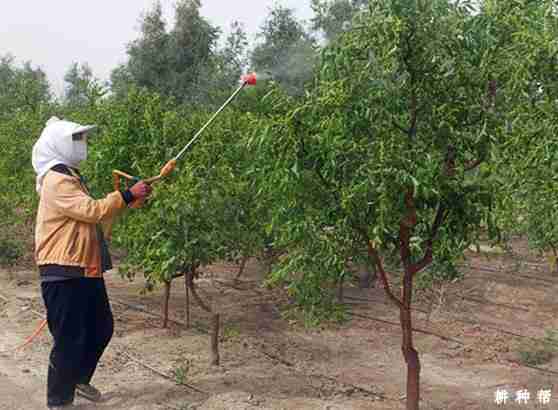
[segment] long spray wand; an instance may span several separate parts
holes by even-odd
[[[178,161],[182,157],[201,135],[204,131],[215,119],[235,98],[246,85],[256,85],[257,81],[257,73],[251,73],[241,76],[240,85],[234,92],[225,102],[211,117],[196,133],[192,139],[186,144],[178,154],[164,165],[158,175],[143,180],[148,184],[152,184],[171,174],[175,168]],[[126,188],[128,187],[130,182],[138,182],[140,179],[118,170],[113,170],[113,176],[114,190],[121,190],[121,178],[124,178]],[[143,201],[135,200],[130,206],[136,208],[143,206]]]

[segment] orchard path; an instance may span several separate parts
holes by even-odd
[[[180,323],[183,319],[183,284],[179,279],[174,286],[170,304],[171,317],[177,320],[164,330],[159,316],[162,291],[141,295],[142,281],[129,282],[112,273],[106,276],[116,325],[115,335],[93,381],[106,393],[107,401],[94,405],[78,399],[79,409],[185,410],[296,409],[322,410],[403,409],[405,369],[401,355],[397,311],[385,297],[382,289],[362,290],[348,284],[345,290],[345,302],[352,315],[347,323],[305,330],[298,316],[284,317],[289,301],[284,293],[260,287],[262,272],[256,263],[251,263],[239,282],[232,282],[235,266],[224,264],[207,268],[198,284],[203,297],[222,313],[221,366],[208,366],[208,315],[196,307],[192,307],[192,329],[186,329]],[[413,326],[433,334],[415,333],[416,343],[422,362],[422,410],[558,409],[558,357],[534,370],[520,364],[519,351],[537,348],[546,330],[558,329],[558,278],[550,273],[543,260],[533,257],[518,241],[513,254],[499,255],[470,253],[464,265],[465,280],[418,295]],[[0,270],[0,353],[0,410],[44,408],[45,368],[51,344],[50,336],[46,330],[27,349],[17,353],[12,352],[36,327],[44,313],[35,271],[20,267],[12,271]],[[528,404],[508,404],[499,407],[493,402],[496,389],[508,391],[511,399],[517,390],[529,390],[531,397]],[[536,395],[541,389],[552,390],[551,403],[537,404]]]

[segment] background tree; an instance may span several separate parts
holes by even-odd
[[[238,22],[233,22],[230,28],[230,32],[226,38],[222,47],[217,49],[209,63],[204,77],[207,84],[205,88],[205,95],[203,99],[207,100],[211,105],[220,106],[231,94],[238,86],[241,75],[246,72],[249,63],[248,58],[248,40],[246,32],[243,25]]]
[[[243,24],[237,21],[236,21],[231,24],[230,33],[227,37],[223,48],[219,53],[223,62],[224,70],[228,79],[231,83],[239,79],[241,74],[245,71],[248,64],[248,57],[247,53],[249,44],[246,31]]]
[[[167,96],[172,96],[182,102],[195,102],[206,94],[207,68],[214,54],[219,30],[208,22],[200,13],[201,3],[197,0],[179,0],[175,6],[175,23],[169,31],[163,16],[160,2],[156,2],[153,8],[142,17],[140,37],[131,43],[127,47],[128,62],[113,71],[111,79],[114,90],[119,96],[133,84]]]
[[[46,75],[40,68],[33,68],[31,62],[26,62],[21,66],[16,65],[14,57],[10,55],[0,56],[0,118],[8,116],[16,112],[27,111],[37,111],[45,104],[49,103],[52,97]]]
[[[534,2],[525,1],[513,3],[487,3],[484,7],[492,13],[499,13],[506,17],[498,28],[501,45],[509,48],[508,63],[517,68],[517,75],[508,85],[505,96],[506,106],[510,108],[502,115],[505,122],[506,143],[499,152],[495,164],[489,171],[500,182],[498,207],[499,221],[511,234],[526,234],[531,248],[547,254],[551,268],[558,273],[558,226],[556,222],[556,199],[558,162],[556,117],[558,113],[556,103],[558,96],[556,65],[558,61],[558,46],[555,39],[558,34],[558,20],[555,3],[550,1]]]
[[[251,56],[251,66],[258,71],[271,73],[273,77],[289,94],[302,95],[305,86],[312,78],[316,59],[315,42],[311,35],[304,27],[303,23],[297,19],[292,9],[277,5],[270,10],[258,36],[261,42],[253,48]]]
[[[207,70],[214,55],[220,30],[209,23],[200,13],[201,4],[199,0],[183,0],[177,3],[175,10],[175,17],[176,21],[171,33],[170,53],[172,70],[170,80],[170,85],[174,91],[174,95],[180,101],[188,101],[194,103],[198,103],[206,97],[210,82],[209,77],[213,74]]]
[[[2,188],[0,194],[0,263],[12,263],[24,253],[25,246],[31,246],[32,231],[30,222],[33,218],[36,202],[34,173],[31,166],[31,149],[51,111],[55,109],[46,75],[40,68],[33,68],[31,61],[18,66],[13,56],[7,55],[0,58],[0,179]]]
[[[353,27],[353,19],[359,11],[365,11],[369,2],[366,0],[312,0],[311,5],[314,15],[311,21],[313,30],[318,31],[322,33],[326,41],[334,41],[339,35]]]
[[[171,70],[169,49],[170,37],[166,28],[166,23],[163,18],[161,2],[157,1],[152,9],[140,18],[140,34],[139,38],[130,43],[127,47],[128,61],[114,70],[111,75],[112,90],[118,94],[122,94],[132,84],[165,93],[170,88],[167,84]]]
[[[99,80],[94,77],[91,67],[86,63],[79,64],[74,62],[67,71],[64,77],[66,84],[64,99],[65,104],[75,108],[89,105],[89,106],[93,105],[106,94],[106,90],[101,84]]]

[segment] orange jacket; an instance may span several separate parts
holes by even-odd
[[[103,199],[93,200],[77,174],[67,175],[51,170],[46,174],[41,188],[35,235],[35,257],[37,265],[59,265],[83,268],[84,277],[101,277],[103,272],[101,260],[100,238],[97,232],[97,224],[101,224],[111,221],[126,205],[121,193],[117,191],[109,194]]]

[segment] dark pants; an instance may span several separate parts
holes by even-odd
[[[47,405],[53,406],[71,403],[74,399],[76,384],[89,384],[99,361],[112,336],[114,322],[107,295],[104,279],[82,278],[59,281],[41,283],[43,297],[47,311],[47,318],[49,329],[54,339],[54,345],[50,355],[50,361],[48,369],[47,392]]]

